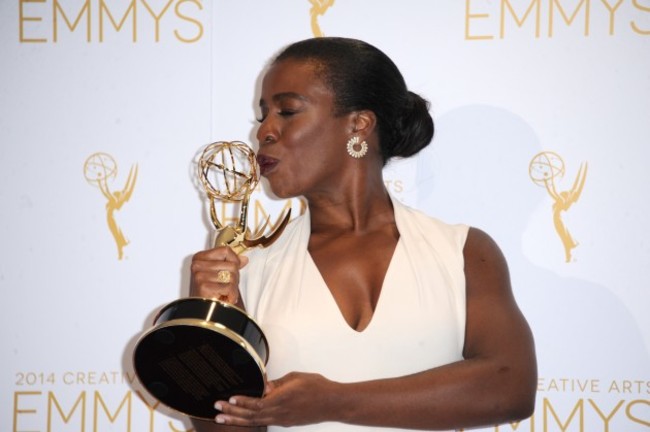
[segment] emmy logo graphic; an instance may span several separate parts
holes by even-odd
[[[320,28],[318,21],[318,16],[324,15],[327,10],[333,5],[335,0],[309,0],[312,5],[310,9],[311,23],[312,32],[315,37],[322,37],[323,33]]]
[[[106,199],[106,214],[108,227],[116,243],[118,255],[118,260],[122,260],[124,256],[123,249],[129,242],[125,237],[122,231],[115,221],[115,211],[120,210],[124,203],[129,200],[133,192],[135,186],[138,170],[137,165],[132,166],[125,184],[122,190],[117,190],[111,191],[108,184],[115,180],[118,171],[116,162],[111,156],[105,153],[99,152],[93,154],[86,159],[84,166],[84,175],[88,183],[99,188],[101,192]]]
[[[563,178],[565,174],[565,165],[563,160],[558,154],[548,151],[544,151],[534,156],[529,165],[529,175],[532,181],[539,186],[543,186],[554,201],[552,208],[553,212],[553,221],[555,229],[561,240],[565,251],[565,261],[570,263],[572,256],[572,250],[577,247],[578,243],[573,239],[562,218],[562,212],[566,212],[579,198],[582,192],[585,182],[587,174],[587,163],[582,163],[570,190],[557,192],[557,181]]]

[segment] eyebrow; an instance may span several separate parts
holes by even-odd
[[[282,92],[284,93],[279,93],[272,96],[272,100],[277,103],[287,99],[298,99],[302,101],[306,101],[310,100],[305,96],[294,92]],[[266,106],[264,99],[260,98],[259,103],[259,107]]]

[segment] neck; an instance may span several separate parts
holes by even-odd
[[[394,223],[394,217],[392,203],[389,195],[380,176],[380,181],[367,179],[363,182],[353,183],[342,190],[329,194],[313,194],[306,197],[310,209],[311,225],[312,233],[339,232],[362,234],[382,227],[389,223]]]

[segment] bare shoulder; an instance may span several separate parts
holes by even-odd
[[[467,236],[464,248],[464,255],[466,260],[483,262],[487,262],[493,260],[501,261],[505,265],[505,260],[499,247],[493,238],[485,232],[478,228],[470,227]]]
[[[484,294],[505,295],[511,294],[511,289],[508,265],[503,253],[493,238],[483,231],[477,228],[472,227],[469,230],[463,251],[465,266],[466,287],[468,296]]]

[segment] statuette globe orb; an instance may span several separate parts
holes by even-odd
[[[247,144],[237,141],[230,142],[220,141],[207,146],[200,157],[198,166],[200,178],[206,191],[210,197],[228,201],[241,201],[254,190],[259,180],[259,169],[254,152]]]

